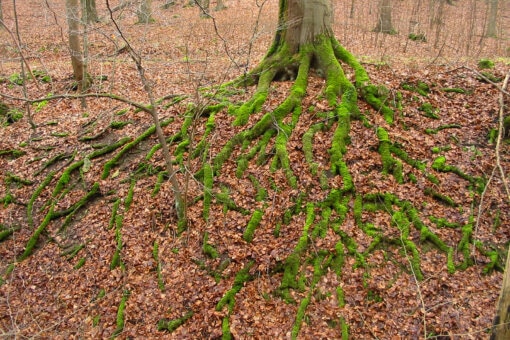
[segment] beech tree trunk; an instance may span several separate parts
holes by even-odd
[[[493,38],[497,37],[497,22],[498,4],[498,0],[490,0],[489,3],[489,12],[487,29],[486,36],[489,37],[493,37]]]
[[[78,0],[66,0],[66,12],[68,27],[69,41],[69,45],[74,78],[78,84],[78,87],[81,92],[85,90],[87,86],[83,86],[86,72],[80,40],[80,5]]]
[[[94,23],[99,21],[98,17],[96,4],[96,0],[81,0],[84,6],[82,6],[86,9],[86,13],[83,13],[83,17],[86,18],[85,22],[90,23]]]
[[[3,17],[2,2],[1,0],[0,1],[0,21],[4,22],[2,21],[4,20]],[[3,28],[3,25],[0,25],[0,28]]]
[[[379,11],[378,22],[374,30],[375,32],[379,32],[389,34],[396,34],[396,31],[393,26],[392,21],[392,9],[391,0],[381,0],[379,7]]]
[[[150,0],[142,0],[139,7],[138,8],[137,12],[138,22],[143,24],[147,24],[153,22],[154,22],[154,20],[152,16],[152,1]]]
[[[277,33],[275,43],[277,43],[283,38],[291,53],[296,53],[301,45],[313,42],[319,35],[332,36],[332,9],[330,0],[280,0],[280,6],[279,27],[281,28]]]
[[[506,261],[505,270],[502,287],[498,303],[496,315],[493,325],[493,330],[490,340],[503,340],[510,339],[510,270],[510,253],[508,253]]]

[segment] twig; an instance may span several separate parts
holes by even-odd
[[[125,103],[137,108],[147,113],[151,113],[151,108],[143,104],[135,102],[127,98],[110,93],[86,93],[77,95],[65,94],[56,95],[34,99],[23,98],[19,97],[11,96],[0,92],[0,96],[13,100],[22,101],[31,104],[40,102],[53,100],[60,99],[79,99],[92,97],[103,98],[107,98]]]
[[[506,90],[510,77],[510,70],[504,80],[503,85],[501,88],[501,92],[499,100],[500,108],[499,113],[499,117],[498,136],[496,144],[496,163],[500,173],[503,184],[507,194],[507,199],[510,203],[510,192],[504,171],[501,165],[500,151],[502,138],[504,131],[504,107],[505,109],[504,100],[504,94],[510,95]]]
[[[157,105],[151,86],[145,75],[145,70],[142,64],[141,56],[134,50],[129,42],[124,35],[113,15],[109,0],[106,0],[106,5],[110,15],[110,18],[120,36],[125,43],[131,57],[135,64],[145,91],[149,99],[151,107],[146,107],[144,111],[150,113],[153,119],[155,126],[157,135],[161,145],[166,167],[170,177],[170,181],[175,195],[175,205],[179,223],[186,223],[186,199],[183,197],[181,188],[179,183],[174,175],[177,171],[174,170],[172,159],[158,116]]]
[[[462,66],[461,68],[463,68],[473,72],[474,73],[488,83],[489,83],[497,88],[500,92],[510,96],[510,91],[509,93],[506,89],[507,85],[503,85],[502,87],[499,87],[498,84],[492,81],[485,76],[481,73],[476,70],[466,66]]]

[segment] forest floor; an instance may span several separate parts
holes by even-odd
[[[0,318],[0,338],[138,338],[213,339],[229,333],[236,339],[301,338],[305,339],[372,338],[386,339],[419,338],[486,339],[490,331],[502,280],[502,270],[510,237],[510,211],[502,177],[496,165],[496,142],[490,132],[498,127],[502,80],[509,71],[509,59],[494,57],[495,67],[481,70],[476,59],[448,60],[447,56],[412,58],[395,52],[392,59],[380,58],[367,47],[360,57],[374,84],[386,86],[388,101],[394,104],[395,120],[391,125],[367,104],[359,103],[364,120],[351,120],[350,142],[344,155],[355,189],[346,203],[345,217],[337,210],[326,216],[321,202],[328,202],[335,188],[344,187],[346,178],[330,173],[330,149],[337,121],[312,135],[315,172],[302,145],[310,128],[321,122],[330,108],[322,97],[324,79],[311,75],[301,115],[286,143],[291,170],[298,182],[293,187],[284,168],[274,169],[269,162],[249,161],[246,170],[239,172],[239,159],[250,145],[236,148],[217,173],[211,187],[196,174],[213,161],[230,139],[246,127],[232,125],[235,118],[226,108],[211,115],[189,115],[220,102],[199,88],[225,83],[255,66],[268,48],[276,22],[276,1],[268,3],[259,19],[259,31],[253,34],[258,14],[251,1],[230,2],[227,10],[215,14],[218,34],[211,19],[199,19],[196,7],[158,10],[154,25],[134,25],[134,14],[126,10],[120,28],[141,55],[157,99],[167,96],[158,111],[180,171],[176,175],[189,202],[187,229],[178,234],[172,187],[165,179],[164,162],[154,133],[139,139],[153,124],[149,115],[119,101],[88,97],[86,109],[79,100],[59,99],[30,105],[36,129],[31,128],[26,114],[18,121],[0,126]],[[28,97],[36,98],[72,92],[72,72],[61,30],[66,31],[60,3],[45,7],[41,1],[33,0],[19,4],[21,34],[29,65],[36,78],[25,82]],[[149,102],[128,54],[120,50],[123,41],[112,25],[100,22],[90,34],[92,92],[112,92],[141,104]],[[5,102],[25,113],[22,102],[12,99],[24,96],[16,50],[9,42],[0,45],[0,91]],[[288,96],[293,81],[273,82],[267,102],[247,123],[249,128]],[[384,172],[378,126],[387,130],[395,159],[400,157],[403,179]],[[289,258],[299,255],[296,287],[283,287]],[[510,144],[501,143],[499,160],[507,181],[510,168]],[[245,87],[227,96],[233,104],[249,100],[255,89]],[[258,211],[262,215],[251,238],[245,236]],[[274,137],[265,145],[269,159],[275,155]],[[205,140],[207,151],[194,158],[193,153]],[[172,326],[160,320],[178,320],[173,331],[157,329]],[[31,239],[36,241],[33,251],[25,253]],[[11,36],[2,30],[1,41],[10,41]],[[211,200],[207,215],[204,208],[207,195]],[[410,222],[401,215],[416,213]],[[306,249],[297,250],[304,236]],[[4,16],[12,8],[4,4]]]

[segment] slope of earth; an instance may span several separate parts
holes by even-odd
[[[1,241],[0,332],[4,337],[65,338],[218,338],[230,334],[234,338],[285,338],[297,335],[302,338],[385,338],[449,337],[487,338],[502,280],[501,269],[510,234],[508,202],[496,166],[494,141],[489,138],[498,121],[500,86],[509,66],[501,63],[489,71],[497,83],[487,83],[475,66],[436,65],[425,68],[408,67],[405,63],[364,65],[372,79],[396,111],[394,123],[389,125],[381,114],[360,102],[361,119],[352,119],[344,158],[355,189],[335,197],[346,185],[346,177],[330,172],[330,150],[338,122],[327,117],[330,109],[322,96],[324,80],[312,75],[300,117],[287,117],[285,124],[296,121],[291,133],[275,121],[275,132],[259,150],[254,147],[260,142],[237,146],[216,171],[213,183],[207,182],[207,168],[214,165],[228,141],[282,103],[293,82],[275,82],[261,112],[251,116],[247,126],[233,126],[234,116],[223,106],[225,100],[238,104],[249,99],[254,89],[246,88],[210,94],[193,89],[205,83],[218,83],[232,76],[219,71],[231,60],[218,60],[196,46],[215,39],[213,31],[207,40],[201,33],[182,42],[183,50],[168,48],[168,55],[157,50],[169,42],[162,38],[157,48],[145,44],[148,68],[152,73],[157,97],[178,93],[163,100],[159,111],[179,171],[176,175],[189,201],[187,228],[179,234],[173,203],[174,197],[148,116],[123,103],[102,99],[87,99],[88,109],[83,109],[78,101],[59,99],[32,106],[37,130],[31,130],[26,117],[1,129],[0,154]],[[110,90],[140,102],[147,101],[128,58],[120,54],[95,65],[110,78],[94,85],[93,91]],[[70,70],[54,66],[67,61],[65,54],[42,54],[52,69],[52,82],[28,80],[28,92],[43,95],[68,91]],[[15,64],[4,64],[0,93],[20,98],[21,87],[7,79],[18,71]],[[281,151],[276,138],[287,133],[286,149],[291,171],[270,161]],[[501,148],[501,166],[508,174],[510,147],[504,143]],[[209,22],[194,25],[194,32],[212,31]],[[187,20],[198,13],[181,8],[176,13]],[[382,155],[389,145],[393,166],[388,168]],[[244,164],[243,157],[253,149],[258,154]],[[254,59],[262,57],[265,48],[258,46]],[[7,103],[22,108],[19,101],[11,100]],[[381,127],[388,133],[388,139],[381,137]]]

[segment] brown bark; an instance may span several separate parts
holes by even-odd
[[[78,87],[83,90],[82,85],[85,75],[85,71],[82,51],[80,41],[80,8],[78,0],[66,0],[66,13],[68,25],[69,43],[70,52],[74,78],[78,83]]]
[[[395,34],[396,32],[393,26],[392,21],[392,9],[391,0],[381,0],[379,8],[379,13],[378,22],[374,30],[375,32],[379,32],[389,34]]]
[[[152,1],[150,0],[142,0],[138,8],[137,12],[138,22],[140,23],[147,24],[153,22],[154,22],[154,20],[152,16]]]
[[[498,0],[490,0],[489,3],[489,10],[488,23],[486,35],[488,37],[497,37],[497,24],[498,4]]]
[[[280,17],[280,23],[279,27],[286,28],[282,33],[286,43],[292,53],[296,53],[301,45],[312,42],[320,35],[332,36],[332,24],[333,20],[331,0],[281,0],[280,7],[284,12]]]
[[[501,292],[498,304],[496,316],[494,320],[493,332],[491,336],[491,340],[503,340],[510,339],[510,271],[510,251],[507,256],[503,281]]]
[[[223,0],[217,0],[217,4],[215,8],[215,11],[219,11],[228,8],[224,5]]]
[[[94,23],[99,21],[98,17],[96,4],[96,0],[81,0],[84,4],[84,8],[86,9],[86,13],[83,13],[83,16],[87,18],[84,21],[88,23]]]

